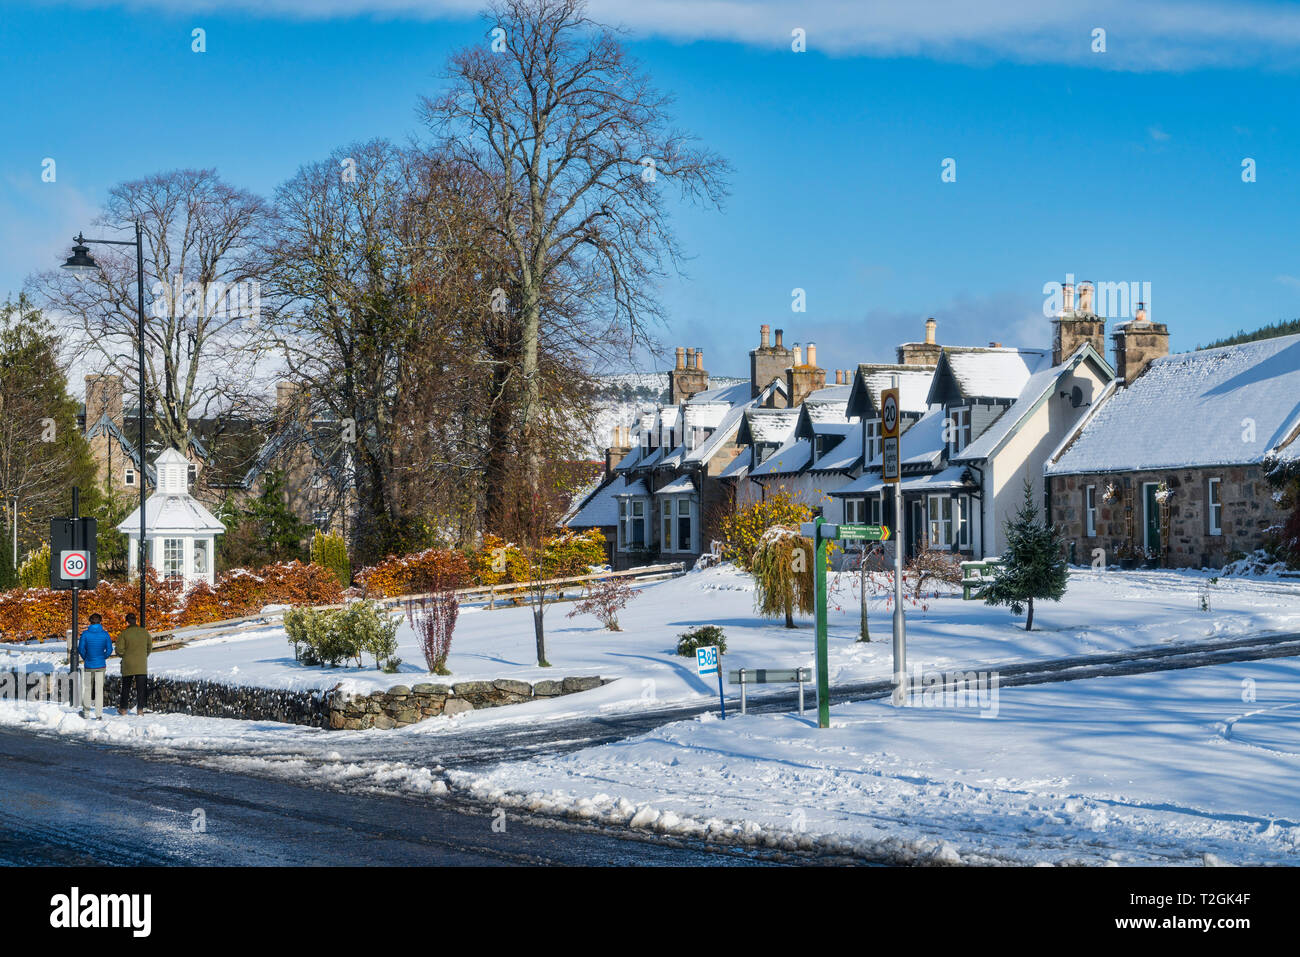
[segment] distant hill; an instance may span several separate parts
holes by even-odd
[[[597,376],[596,396],[602,400],[625,403],[642,402],[666,403],[668,399],[669,377],[667,373],[655,372],[636,372]],[[716,388],[733,385],[746,380],[723,376],[710,377],[710,388]]]
[[[1251,332],[1240,330],[1232,336],[1212,342],[1207,345],[1197,347],[1197,351],[1291,335],[1300,333],[1300,318],[1289,321],[1281,322],[1266,326]]]

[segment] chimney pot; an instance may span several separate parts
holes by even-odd
[[[783,329],[777,328],[775,331],[775,344],[776,348],[783,348]]]
[[[760,348],[769,348],[770,344],[770,327],[767,323],[760,326]]]
[[[816,347],[815,342],[809,342],[807,349],[807,364],[814,366],[816,365]]]
[[[1139,302],[1137,308],[1135,317],[1135,321],[1139,323],[1143,323],[1147,321],[1145,305],[1144,302]]]
[[[1074,284],[1071,282],[1067,282],[1062,285],[1063,297],[1063,311],[1066,313],[1073,313],[1075,308],[1074,303]]]
[[[800,344],[796,342],[793,345],[793,365],[797,366],[802,365],[802,350]]]
[[[936,337],[935,335],[937,323],[934,318],[927,318],[925,324],[925,344],[933,346],[936,342]]]
[[[685,368],[685,351],[683,347],[676,347],[676,360],[675,367],[677,370],[681,370]]]
[[[703,352],[702,348],[697,348],[695,351],[695,362],[694,369],[702,371],[703,369],[703,359],[702,361]]]
[[[1093,310],[1093,294],[1094,288],[1091,282],[1080,283],[1078,292],[1079,296],[1079,312],[1086,314],[1092,314]]]
[[[1001,342],[989,341],[989,348],[1001,348],[1002,346]]]

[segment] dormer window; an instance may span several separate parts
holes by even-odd
[[[190,463],[187,467],[187,474],[188,482],[191,484],[195,483],[197,479],[197,464]]]
[[[878,418],[865,421],[865,440],[866,462],[870,463],[881,450],[881,439],[880,422]]]
[[[971,409],[969,407],[950,409],[948,421],[946,425],[948,433],[948,443],[950,454],[956,455],[970,445],[972,438]]]

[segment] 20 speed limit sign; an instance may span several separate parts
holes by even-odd
[[[75,551],[64,551],[60,553],[61,577],[66,580],[84,580],[89,578],[89,565],[88,552],[77,550]]]

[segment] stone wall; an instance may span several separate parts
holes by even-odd
[[[451,685],[421,682],[412,686],[398,685],[386,691],[362,696],[345,695],[337,692],[330,696],[328,707],[328,727],[335,730],[385,729],[410,725],[427,718],[556,697],[597,688],[611,680],[594,677],[574,677],[530,683],[511,679],[463,682]]]
[[[148,677],[148,709],[153,712],[190,714],[199,716],[272,721],[333,729],[382,729],[405,726],[430,717],[544,699],[595,689],[613,680],[595,677],[568,677],[531,683],[508,679],[441,684],[398,685],[387,691],[358,696],[320,690],[290,691],[198,681],[182,681],[152,676]],[[0,699],[55,700],[80,706],[80,700],[73,701],[66,670],[56,674],[0,669]],[[104,706],[115,707],[120,699],[121,676],[110,668],[105,681]],[[130,705],[137,707],[133,689]]]
[[[1249,553],[1264,545],[1269,529],[1283,523],[1286,515],[1272,499],[1273,489],[1258,466],[1230,466],[1051,477],[1052,520],[1065,531],[1067,542],[1075,542],[1076,561],[1088,565],[1094,548],[1105,548],[1107,563],[1115,563],[1117,546],[1128,539],[1126,507],[1131,498],[1134,545],[1142,547],[1145,518],[1142,485],[1165,482],[1174,493],[1169,507],[1168,548],[1163,564],[1173,567],[1222,567],[1232,552]],[[1220,479],[1219,498],[1222,505],[1221,534],[1211,534],[1208,513],[1208,481],[1211,477]],[[1096,485],[1096,536],[1086,536],[1085,487]],[[1101,500],[1108,483],[1115,483],[1122,491],[1113,502]]]

